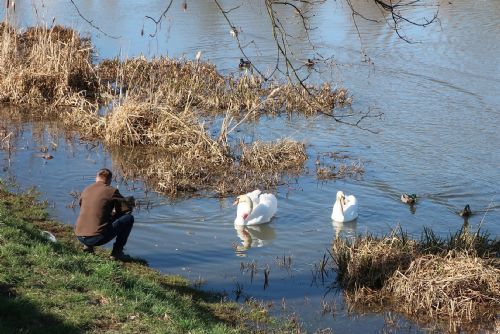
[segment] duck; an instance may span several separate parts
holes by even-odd
[[[257,189],[249,193],[237,197],[233,205],[237,205],[237,214],[233,224],[238,225],[257,225],[267,223],[271,220],[276,213],[277,209],[277,199],[274,194],[264,193]]]
[[[242,58],[240,58],[239,68],[249,68],[251,65],[251,61],[247,60],[245,60]]]
[[[351,221],[355,220],[358,216],[358,205],[356,197],[353,195],[346,196],[342,191],[338,191],[336,197],[336,201],[334,204],[331,217],[334,221],[342,223]]]
[[[469,205],[467,205],[469,204],[465,205],[464,209],[460,211],[459,210],[459,215],[462,217],[468,217],[473,214],[472,213],[472,212]]]
[[[415,194],[411,194],[403,193],[401,196],[401,201],[404,203],[409,204],[411,205],[415,203],[417,199],[417,195]]]
[[[306,62],[305,63],[306,66],[311,67],[315,65],[315,62],[311,59],[308,58]]]

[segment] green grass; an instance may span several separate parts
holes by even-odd
[[[37,202],[35,194],[15,195],[3,190],[0,182],[0,333],[205,333],[276,332],[287,332],[290,328],[262,316],[262,312],[255,312],[244,305],[225,302],[221,294],[203,292],[191,287],[183,277],[163,275],[138,261],[123,263],[109,260],[107,251],[101,249],[95,254],[87,254],[82,252],[70,226],[50,221],[44,205]],[[41,230],[51,231],[57,237],[58,243],[50,242],[40,235]]]

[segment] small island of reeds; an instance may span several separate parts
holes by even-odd
[[[336,238],[333,243],[333,257],[338,285],[344,289],[346,302],[351,309],[360,312],[396,311],[421,324],[439,324],[439,328],[453,332],[476,332],[482,330],[498,330],[500,326],[500,240],[480,231],[470,232],[468,224],[464,225],[458,232],[447,237],[439,237],[430,229],[426,228],[420,240],[413,240],[400,229],[381,237],[369,236],[361,236],[350,239]]]

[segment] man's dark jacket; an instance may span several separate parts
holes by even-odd
[[[122,214],[122,205],[124,202],[124,198],[117,189],[98,180],[97,182],[85,188],[80,197],[80,213],[76,223],[75,232],[77,236],[82,236],[86,237],[100,235],[112,221]]]

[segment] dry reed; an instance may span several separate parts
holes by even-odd
[[[182,153],[174,153],[168,150],[161,150],[142,147],[137,147],[126,149],[117,147],[111,149],[112,157],[116,169],[126,178],[143,180],[150,188],[173,197],[178,197],[188,195],[192,196],[193,193],[207,193],[211,195],[220,196],[236,195],[257,188],[271,188],[276,186],[281,179],[278,174],[242,172],[231,157],[217,160],[216,157],[197,154],[193,151]]]
[[[394,310],[404,313],[410,317],[431,322],[445,321],[450,328],[456,328],[457,324],[470,328],[482,328],[490,326],[498,315],[500,308],[500,262],[498,258],[499,239],[490,239],[488,234],[471,233],[465,224],[461,230],[447,238],[440,238],[427,228],[420,241],[410,240],[406,234],[401,232],[378,238],[370,236],[360,237],[350,240],[336,238],[333,244],[333,259],[336,265],[337,279],[341,287],[346,289],[346,300],[350,308],[363,310],[380,311],[386,309]]]
[[[415,259],[405,271],[396,271],[384,287],[382,293],[389,295],[394,298],[402,311],[409,314],[422,315],[431,318],[438,318],[445,317],[466,322],[483,321],[493,321],[500,311],[500,268],[496,268],[483,259],[463,253],[457,254],[450,253],[446,256],[430,255],[422,256]]]
[[[288,171],[298,172],[303,168],[304,164],[307,159],[307,155],[305,149],[305,145],[302,143],[287,139],[282,139],[275,142],[263,142],[257,141],[249,145],[242,145],[241,167],[252,170],[256,172],[273,171],[281,172]]]
[[[59,111],[56,107],[69,106],[64,112],[57,112],[56,116],[87,140],[101,140],[109,147],[136,147],[140,161],[129,156],[122,165],[124,175],[139,175],[157,190],[170,194],[187,191],[211,191],[219,195],[240,193],[259,187],[272,188],[281,182],[284,172],[301,171],[307,157],[303,144],[286,140],[269,143],[257,142],[245,148],[232,147],[226,142],[229,122],[224,122],[220,138],[213,139],[201,120],[209,113],[221,113],[238,117],[250,114],[257,116],[262,113],[300,112],[309,115],[319,113],[333,113],[333,108],[351,102],[344,89],[333,90],[328,84],[319,87],[266,81],[252,74],[237,76],[220,74],[213,64],[162,57],[149,60],[139,57],[124,61],[108,60],[94,66],[92,62],[93,49],[89,39],[83,38],[74,30],[59,26],[30,28],[20,32],[5,23],[0,28],[0,102],[22,105],[46,105],[46,110]],[[239,163],[233,150],[243,150]],[[127,172],[127,166],[136,166]]]
[[[351,102],[345,89],[333,90],[328,83],[320,87],[312,86],[304,87],[298,84],[283,84],[276,82],[269,83],[262,80],[259,76],[248,74],[238,77],[232,75],[224,76],[217,72],[216,68],[213,64],[183,60],[171,59],[163,57],[150,60],[140,57],[124,61],[112,60],[105,61],[99,65],[98,72],[101,79],[108,84],[109,93],[115,91],[116,86],[126,89],[128,96],[164,104],[174,107],[183,108],[187,103],[206,112],[244,112],[256,109],[261,112],[273,113],[288,112],[295,112],[311,115],[320,112],[332,114],[335,106],[342,106]],[[280,94],[272,94],[278,87]]]
[[[0,102],[21,105],[40,105],[61,106],[74,105],[81,99],[85,97],[96,97],[99,85],[98,79],[92,66],[92,47],[89,39],[80,37],[74,30],[56,25],[50,28],[32,27],[23,32],[18,32],[3,22],[0,31]]]
[[[393,232],[392,234],[383,238],[377,238],[372,236],[368,236],[364,238],[356,238],[352,240],[338,238],[334,241],[333,246],[334,261],[337,267],[338,279],[342,287],[349,289],[354,289],[358,287],[366,287],[372,289],[380,289],[396,270],[406,269],[414,257],[416,242],[408,239],[406,236]]]

